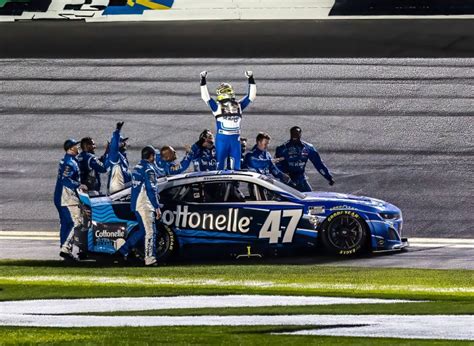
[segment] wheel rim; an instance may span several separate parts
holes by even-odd
[[[361,243],[363,236],[363,225],[356,219],[350,216],[340,216],[331,222],[328,227],[328,239],[332,246],[340,250],[347,250],[352,249]]]
[[[156,241],[156,257],[159,258],[166,254],[169,248],[170,241],[168,233],[165,231],[161,231],[158,233],[158,237]]]

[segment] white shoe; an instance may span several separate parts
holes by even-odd
[[[145,266],[153,266],[157,265],[157,261],[155,257],[149,257],[145,259]]]

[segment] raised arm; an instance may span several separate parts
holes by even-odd
[[[119,163],[119,159],[120,139],[120,132],[124,122],[118,122],[116,125],[116,129],[113,133],[111,141],[110,140],[109,152],[107,156],[107,160],[108,164],[107,166],[113,165]]]
[[[330,185],[334,184],[334,181],[332,176],[328,169],[322,160],[319,154],[313,146],[309,146],[309,158],[312,163],[314,166],[318,171],[330,184]]]
[[[245,74],[248,79],[248,92],[246,96],[240,100],[239,101],[242,110],[243,110],[252,102],[256,99],[256,94],[257,90],[256,85],[252,71],[246,71]]]
[[[216,112],[218,110],[218,106],[216,102],[210,95],[207,86],[207,79],[206,81],[207,75],[207,71],[204,71],[200,73],[201,81],[200,87],[201,91],[201,97],[206,104],[211,108],[212,112]]]

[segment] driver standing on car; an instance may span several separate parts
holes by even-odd
[[[201,96],[203,100],[210,108],[216,120],[216,143],[217,169],[222,170],[226,169],[235,170],[241,170],[241,145],[240,140],[242,111],[256,98],[256,85],[252,71],[246,71],[245,74],[248,79],[248,93],[245,97],[238,101],[235,100],[235,93],[232,87],[229,83],[224,83],[220,84],[216,91],[217,95],[217,103],[210,95],[207,86],[207,70],[200,73],[201,81]]]
[[[308,158],[317,170],[329,183],[332,186],[335,182],[330,172],[323,162],[319,154],[313,145],[301,140],[302,134],[301,127],[295,126],[290,129],[290,140],[277,147],[275,156],[283,160],[277,163],[277,167],[283,172],[288,174],[298,190],[302,192],[308,192],[312,191],[311,187],[305,174],[305,169]]]
[[[126,153],[127,147],[127,142],[128,138],[124,138],[121,136],[121,132],[124,122],[118,122],[110,143],[105,165],[109,170],[108,191],[110,195],[124,188],[126,183],[128,183],[131,179],[131,175],[129,169],[129,164]]]
[[[289,176],[280,171],[274,164],[277,163],[284,159],[280,158],[281,159],[273,159],[268,151],[268,147],[271,137],[266,133],[260,132],[256,138],[256,145],[252,149],[252,150],[245,155],[245,165],[250,171],[254,171],[261,174],[268,176],[272,175],[286,183],[290,183],[290,179]]]
[[[138,241],[144,237],[145,266],[154,266],[157,262],[155,249],[156,245],[156,220],[160,219],[161,215],[161,211],[159,205],[159,200],[156,168],[154,164],[155,160],[156,151],[153,146],[145,146],[141,152],[141,160],[139,164],[134,167],[132,174],[131,209],[135,214],[139,223],[140,231],[128,239],[126,243],[119,250],[122,255],[127,256],[130,249],[134,247]]]
[[[80,172],[78,163],[76,159],[78,152],[78,142],[73,139],[67,139],[64,143],[63,147],[66,152],[64,158],[60,161],[54,195],[54,203],[58,211],[60,219],[60,256],[67,260],[74,260],[73,252],[74,238],[74,231],[82,228],[82,220],[79,197],[76,190],[80,189],[87,192],[87,186],[80,184]]]

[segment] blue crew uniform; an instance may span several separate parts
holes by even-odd
[[[188,161],[191,161],[193,163],[194,171],[210,171],[217,170],[217,163],[216,148],[214,147],[210,148],[206,148],[201,146],[197,143],[193,144],[189,153],[187,153],[185,159],[186,161],[181,163],[182,166],[187,164]]]
[[[100,192],[101,184],[100,174],[108,172],[102,161],[93,154],[89,152],[83,151],[76,157],[78,162],[80,170],[80,178],[81,184],[86,185],[89,191],[96,191]]]
[[[282,157],[285,159],[277,164],[277,166],[283,172],[288,174],[298,190],[302,192],[309,192],[312,190],[305,174],[305,168],[308,160],[310,160],[318,172],[326,179],[331,182],[333,178],[327,167],[325,165],[316,149],[312,144],[298,140],[289,140],[276,148],[276,152],[275,156],[278,158]]]
[[[141,160],[139,164],[133,168],[132,176],[131,209],[135,214],[141,228],[127,240],[126,244],[121,247],[119,251],[124,255],[127,255],[130,249],[134,247],[140,240],[144,238],[145,244],[145,264],[149,264],[156,261],[155,255],[156,237],[156,211],[159,207],[159,200],[156,169],[155,165],[145,160]]]
[[[60,161],[54,195],[54,203],[58,211],[60,219],[60,236],[61,252],[72,253],[74,230],[82,228],[82,220],[80,208],[80,204],[76,189],[80,187],[80,171],[79,166],[74,156],[69,154],[65,154],[64,158]]]
[[[255,145],[250,152],[245,155],[244,164],[249,170],[254,171],[263,175],[269,176],[273,176],[281,180],[285,180],[285,176],[283,172],[278,169],[272,161],[271,154],[267,151],[262,151]]]
[[[211,98],[206,83],[206,78],[202,76],[201,81],[201,96],[204,101],[210,108],[216,120],[216,146],[217,168],[219,170],[230,169],[241,170],[241,146],[240,141],[242,113],[256,97],[256,85],[253,76],[249,75],[249,86],[247,95],[237,102],[233,97],[224,99],[218,102]]]
[[[113,132],[113,135],[109,147],[109,151],[106,158],[106,166],[109,171],[108,188],[109,193],[111,194],[120,190],[124,188],[126,183],[131,182],[131,175],[129,169],[129,163],[125,152],[120,150],[120,144],[121,138],[119,128]]]
[[[155,158],[155,170],[158,176],[159,177],[175,175],[185,172],[188,168],[192,161],[186,157],[179,163],[175,162],[171,162],[164,160],[159,152],[157,152]]]

